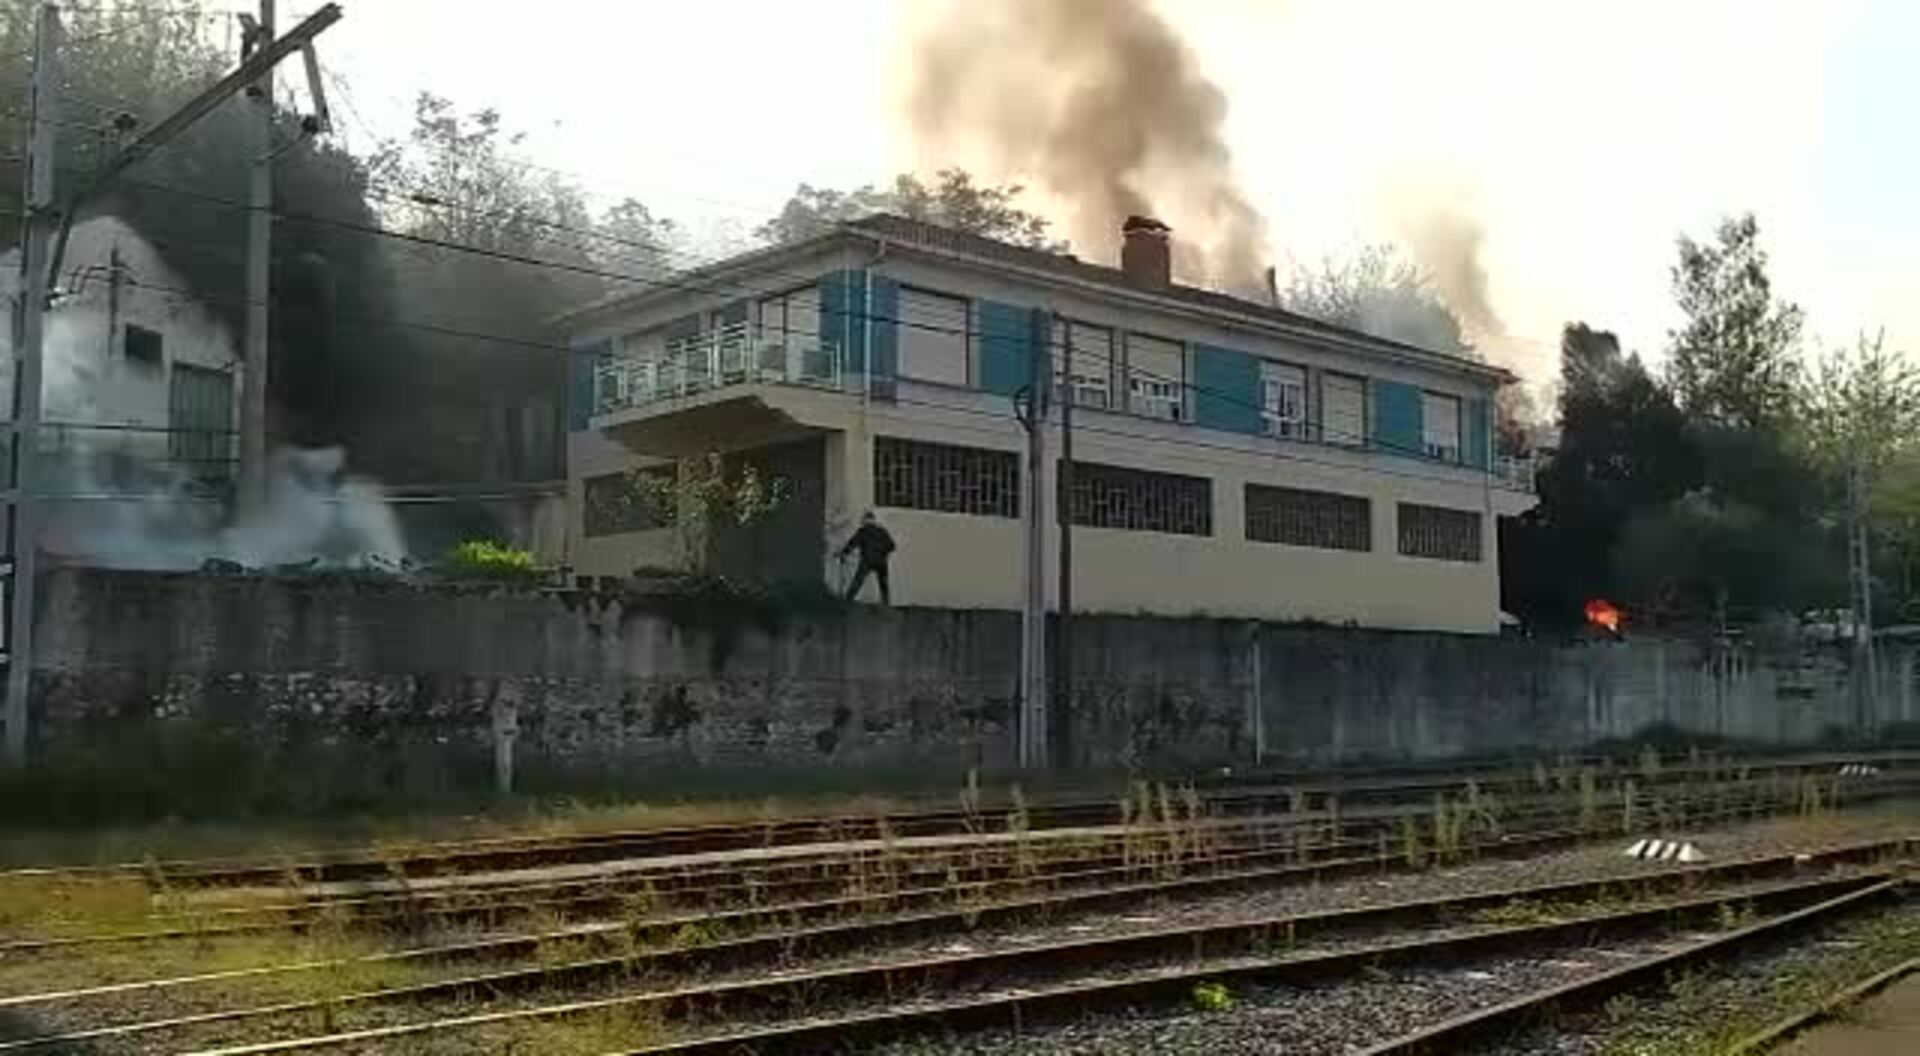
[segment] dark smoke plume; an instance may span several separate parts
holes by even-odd
[[[1109,256],[1125,216],[1154,215],[1174,226],[1176,268],[1188,279],[1262,297],[1267,253],[1264,221],[1237,184],[1223,132],[1227,98],[1202,72],[1193,53],[1144,0],[961,0],[915,42],[908,112],[920,147],[944,161],[977,149],[1006,174],[1033,179],[1072,210],[1067,233],[1085,256]]]

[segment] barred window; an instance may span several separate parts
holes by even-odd
[[[1370,501],[1363,497],[1318,491],[1249,484],[1245,488],[1246,536],[1249,540],[1306,547],[1355,551],[1371,551]]]
[[[1019,456],[1012,452],[884,437],[874,438],[875,504],[880,506],[1010,518],[1019,517]]]
[[[234,463],[233,376],[226,372],[177,363],[172,368],[169,391],[168,436],[169,457],[182,472],[201,482],[223,482],[231,478]]]
[[[1212,535],[1211,481],[1204,478],[1139,470],[1075,460],[1072,471],[1072,491],[1067,501],[1074,525],[1204,536]]]
[[[584,478],[582,532],[589,537],[670,527],[675,521],[673,509],[658,507],[658,485],[648,485],[646,481],[671,481],[676,470],[670,466],[654,466],[633,473],[621,472]]]
[[[1481,560],[1482,542],[1482,517],[1478,512],[1405,503],[1398,505],[1398,544],[1401,555],[1444,560],[1476,563]]]

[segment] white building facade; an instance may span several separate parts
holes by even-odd
[[[573,388],[568,452],[572,563],[580,574],[619,576],[681,558],[667,515],[631,501],[634,473],[671,473],[674,460],[717,450],[789,482],[775,516],[715,556],[739,575],[843,581],[834,553],[868,509],[896,536],[895,604],[1018,609],[1024,592],[1024,522],[1033,494],[1017,407],[1027,404],[1037,359],[1053,382],[1044,476],[1049,555],[1057,553],[1060,506],[1072,516],[1075,610],[1243,617],[1483,633],[1499,629],[1497,520],[1532,506],[1531,482],[1492,456],[1493,394],[1514,378],[1498,368],[1337,328],[1267,306],[1170,282],[1165,228],[1130,222],[1120,270],[891,217],[874,217],[807,241],[752,253],[573,313]],[[1060,400],[1073,400],[1073,487],[1060,491]]]
[[[82,221],[73,229],[48,320],[43,365],[42,484],[56,494],[125,487],[130,476],[221,489],[235,473],[240,356],[233,335],[204,305],[154,246],[118,218],[104,216]],[[1,264],[10,297],[18,294],[17,253]]]

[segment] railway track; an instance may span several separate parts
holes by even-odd
[[[1462,929],[1445,925],[1458,915],[1523,900],[1589,899],[1610,887],[1593,883],[1521,888],[1481,895],[1204,926],[1147,931],[1075,942],[848,966],[724,981],[217,1047],[199,1050],[224,1056],[397,1045],[402,1052],[426,1037],[529,1020],[552,1020],[621,1008],[640,1011],[688,1036],[637,1048],[633,1052],[716,1053],[845,1051],[927,1031],[1037,1021],[1079,1013],[1090,1005],[1181,1000],[1199,984],[1219,985],[1254,979],[1321,984],[1334,977],[1389,965],[1486,955],[1524,945],[1711,924],[1732,904],[1779,913],[1843,898],[1879,898],[1891,894],[1899,883],[1884,871],[1734,887],[1714,894],[1652,900],[1627,908],[1535,923]],[[1127,964],[1120,977],[1049,984],[1055,975]],[[949,995],[956,989],[978,994],[956,1000]]]
[[[1436,927],[1454,917],[1519,901],[1573,903],[1608,896],[1641,900],[1709,887],[1756,883],[1844,866],[1868,868],[1888,856],[1908,854],[1915,844],[1905,838],[1861,843],[1810,854],[1775,855],[1699,868],[1495,890],[1471,895],[1169,929],[1151,929],[1085,941],[1052,943],[1034,948],[906,960],[596,1000],[531,1005],[521,1009],[267,1042],[251,1052],[395,1042],[437,1032],[625,1008],[680,1021],[695,1015],[763,1015],[792,1009],[801,994],[808,1002],[915,993],[970,979],[1063,970],[1090,963],[1203,955],[1210,960],[1312,942],[1324,936],[1397,926]],[[1190,897],[1207,884],[1276,882],[1277,877],[1244,876],[1185,880],[926,912],[839,921],[809,928],[780,928],[685,948],[637,952],[439,979],[432,982],[310,1001],[219,1009],[0,1043],[0,1051],[48,1050],[106,1040],[146,1042],[196,1030],[232,1031],[253,1024],[294,1021],[323,1012],[331,1019],[349,1018],[360,1008],[428,1003],[457,1005],[641,979],[704,978],[753,966],[840,956],[868,948],[1013,922],[1138,905],[1169,897]],[[230,973],[8,998],[0,1007],[42,1007],[134,991],[188,987],[233,979]],[[1731,897],[1767,901],[1804,888],[1861,879],[1824,877],[1741,890]],[[911,1017],[873,1021],[894,1030],[916,1021]],[[1683,913],[1705,904],[1695,897],[1677,904]],[[395,956],[437,957],[446,951],[416,951]],[[279,970],[324,971],[329,966],[309,964]],[[792,1040],[781,1033],[777,1052]]]
[[[1029,832],[1126,823],[1126,796],[1005,807],[1001,809],[936,809],[873,815],[844,815],[577,834],[560,837],[510,837],[431,843],[392,848],[382,853],[359,850],[280,860],[180,860],[83,867],[22,869],[0,872],[0,883],[8,879],[146,877],[154,888],[374,882],[573,864],[592,865],[614,861],[937,836],[967,837],[1003,827],[1007,817],[1018,813]],[[1208,783],[1204,788],[1189,785],[1195,810],[1218,816],[1259,815],[1331,797],[1348,807],[1412,803],[1474,783],[1491,793],[1520,793],[1539,782],[1540,772],[1509,767],[1477,768],[1377,780],[1350,774],[1329,780],[1325,775],[1249,775],[1245,784]],[[1889,773],[1920,767],[1920,751],[1891,751],[1656,765],[1651,771],[1608,760],[1604,769],[1587,764],[1604,784],[1632,780],[1643,791],[1739,774],[1749,780],[1814,775],[1829,776],[1846,763],[1869,763]]]
[[[1355,804],[1345,793],[1287,791],[1288,814],[1243,816],[1224,810],[1144,821],[1115,806],[1128,825],[1033,831],[1024,815],[972,820],[970,835],[770,846],[693,861],[626,860],[577,873],[446,873],[288,886],[277,901],[190,905],[176,898],[132,930],[13,938],[0,944],[0,965],[29,980],[34,958],[90,959],[121,947],[148,949],[129,964],[164,964],[172,947],[188,962],[244,936],[366,930],[380,942],[422,936],[413,946],[200,970],[148,973],[0,996],[0,1052],[491,1051],[530,1031],[524,1051],[547,1051],[546,1031],[585,1031],[600,1040],[581,1051],[808,1052],[1015,1023],[1024,1029],[1101,1007],[1190,1005],[1197,985],[1296,986],[1314,978],[1368,980],[1366,966],[1445,964],[1567,942],[1627,941],[1724,920],[1731,905],[1773,921],[1825,903],[1883,905],[1900,898],[1900,879],[1886,860],[1912,858],[1917,840],[1906,835],[1686,867],[1633,863],[1635,872],[1364,905],[1297,911],[1277,891],[1420,883],[1433,858],[1532,861],[1631,823],[1709,825],[1818,806],[1915,794],[1920,776],[1885,764],[1873,779],[1840,778],[1837,759],[1798,760],[1758,775],[1731,765],[1667,771],[1650,787],[1638,771],[1613,791],[1541,792],[1538,781],[1466,787],[1374,781]],[[1470,1041],[1507,1032],[1544,1008],[1582,1008],[1638,984],[1595,984],[1525,1004],[1519,995],[1461,1012],[1443,1024]],[[1555,908],[1521,924],[1473,916],[1530,902]],[[1454,1041],[1407,1038],[1408,1051],[1453,1051]],[[1443,848],[1440,835],[1465,815],[1470,838]],[[192,898],[228,898],[218,883],[188,892]],[[1171,911],[1179,927],[1146,920]],[[1511,1011],[1479,1023],[1498,1003]]]
[[[817,906],[931,903],[1007,886],[1030,890],[1093,883],[1114,883],[1176,873],[1222,874],[1251,870],[1258,876],[1319,859],[1377,860],[1407,822],[1431,825],[1433,807],[1402,807],[1353,812],[1336,810],[1248,819],[1196,819],[1183,823],[1152,823],[1036,846],[1019,834],[993,833],[964,844],[905,850],[900,843],[746,863],[724,857],[695,867],[653,868],[644,860],[628,871],[582,879],[472,886],[456,883],[422,889],[402,884],[393,892],[224,907],[209,906],[149,914],[143,926],[106,933],[34,937],[0,941],[0,955],[84,946],[215,938],[298,930],[320,923],[423,930],[460,925],[500,926],[527,915],[584,916],[688,911],[676,923],[706,917],[693,911],[745,906],[767,911],[813,912]],[[1494,822],[1503,838],[1475,847],[1475,853],[1510,853],[1515,849],[1561,845],[1577,838],[1575,809],[1550,800],[1508,809]],[[1713,785],[1691,790],[1710,805],[1690,807],[1694,821],[1723,821],[1792,805],[1790,798],[1729,800]],[[1899,794],[1920,786],[1920,780],[1880,780],[1856,798]]]

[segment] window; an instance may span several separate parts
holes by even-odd
[[[661,486],[673,479],[676,470],[671,466],[653,466],[633,472],[620,472],[585,478],[583,482],[583,534],[591,537],[668,527],[674,523],[674,510],[659,507]]]
[[[1398,544],[1401,555],[1442,560],[1475,563],[1481,561],[1481,516],[1478,512],[1405,503],[1398,505]]]
[[[1073,468],[1072,493],[1065,499],[1074,525],[1092,527],[1205,536],[1212,535],[1211,480],[1202,478],[1075,461]]]
[[[899,292],[899,376],[915,380],[960,386],[970,385],[969,303],[966,299],[924,290],[903,287]]]
[[[1326,492],[1248,484],[1245,489],[1246,536],[1249,540],[1314,548],[1359,551],[1371,551],[1370,502],[1366,498]]]
[[[1347,375],[1328,373],[1321,377],[1321,434],[1323,441],[1330,444],[1354,446],[1364,445],[1367,437],[1366,412],[1366,384],[1364,379]]]
[[[1460,436],[1461,432],[1461,403],[1460,398],[1428,392],[1422,395],[1423,449],[1427,457],[1457,463],[1461,458]]]
[[[160,364],[163,359],[163,337],[160,332],[132,324],[127,324],[124,328],[123,353],[129,359],[151,364]]]
[[[233,379],[229,373],[176,362],[169,378],[169,458],[185,472],[202,481],[225,481],[230,476],[233,462]]]
[[[1111,328],[1069,320],[1057,320],[1054,325],[1052,353],[1056,391],[1062,399],[1069,372],[1076,407],[1110,408],[1114,405],[1111,396],[1114,336]]]
[[[1262,427],[1266,435],[1297,439],[1305,437],[1307,420],[1305,371],[1300,367],[1264,361],[1261,365],[1261,405]]]
[[[762,299],[758,306],[759,334],[762,339],[778,343],[791,337],[817,340],[820,326],[819,297],[817,287],[809,286]]]
[[[1177,421],[1187,420],[1184,405],[1184,348],[1179,342],[1138,334],[1128,334],[1127,339],[1127,392],[1130,412],[1151,417]]]
[[[1010,518],[1019,516],[1019,456],[1012,452],[882,437],[874,438],[875,504],[880,506]]]

